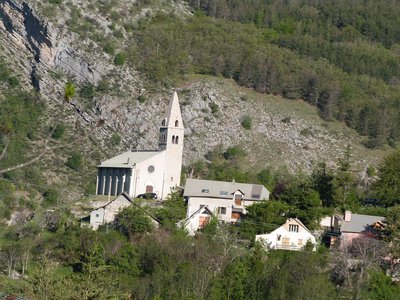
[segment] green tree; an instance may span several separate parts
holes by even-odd
[[[335,175],[332,181],[333,193],[333,202],[336,207],[340,206],[345,208],[354,209],[358,204],[358,197],[355,185],[354,175],[351,172],[351,150],[350,146],[347,146],[342,158],[339,159],[338,163],[338,167],[335,173]]]
[[[155,213],[158,220],[160,220],[162,226],[168,228],[172,229],[176,227],[177,222],[186,218],[187,207],[183,197],[181,193],[176,191],[174,191],[169,194],[167,198],[163,203],[162,207],[156,210]]]
[[[380,203],[387,206],[391,206],[395,204],[400,204],[400,151],[396,151],[386,157],[378,169],[378,180],[372,185],[371,189],[373,195],[379,199]]]
[[[282,193],[278,196],[280,200],[286,202],[292,207],[290,211],[291,215],[298,217],[307,227],[311,228],[315,228],[318,224],[319,221],[322,216],[322,202],[320,198],[319,193],[314,189],[311,181],[307,178],[303,178],[292,181],[286,188]]]
[[[151,218],[148,214],[144,212],[143,208],[135,206],[129,206],[118,213],[113,223],[113,227],[125,235],[130,239],[136,234],[151,232],[153,228],[153,224],[152,223]]]

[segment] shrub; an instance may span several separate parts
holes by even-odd
[[[43,196],[45,200],[46,204],[51,205],[56,204],[58,199],[59,195],[58,191],[54,189],[47,189],[43,194]]]
[[[368,166],[367,170],[366,171],[366,172],[368,176],[368,177],[372,177],[376,175],[376,170],[374,166]]]
[[[121,52],[119,53],[117,53],[114,58],[114,63],[116,66],[120,66],[124,64],[126,59],[125,54]]]
[[[101,92],[105,92],[109,90],[110,86],[110,84],[108,80],[104,79],[100,81],[97,87],[97,91]]]
[[[83,161],[82,156],[79,154],[74,154],[67,160],[66,164],[67,166],[76,171],[80,170],[81,166],[82,168]]]
[[[115,53],[115,49],[112,43],[109,42],[105,44],[103,48],[103,51],[108,54],[113,55]]]
[[[241,157],[245,156],[245,154],[244,150],[236,146],[232,147],[229,147],[223,154],[223,155],[226,160],[230,160],[235,158],[237,157]]]
[[[111,138],[111,141],[112,145],[119,145],[121,141],[121,137],[118,133],[114,133]]]
[[[138,98],[137,98],[140,103],[144,103],[146,99],[143,95],[139,95]]]
[[[8,78],[8,82],[11,87],[15,87],[19,85],[19,81],[17,77],[13,76],[12,76]]]
[[[244,115],[242,118],[241,123],[242,127],[247,130],[251,129],[252,125],[252,118],[248,115]]]
[[[211,102],[209,105],[210,108],[213,115],[215,115],[219,112],[219,108],[218,104],[214,103],[216,102]]]
[[[63,135],[65,131],[65,125],[61,123],[59,124],[57,124],[52,134],[52,138],[56,139],[60,139]]]
[[[71,82],[67,82],[65,86],[65,99],[68,101],[75,96],[76,91],[75,88],[74,84]]]
[[[94,97],[94,86],[91,84],[89,83],[85,85],[80,89],[79,94],[82,98],[91,99]]]

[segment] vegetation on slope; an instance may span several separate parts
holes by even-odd
[[[386,83],[380,76],[374,77],[370,74],[360,74],[356,72],[348,72],[341,67],[319,57],[305,56],[279,44],[276,40],[285,35],[277,32],[270,38],[271,29],[260,27],[254,25],[215,19],[197,14],[186,22],[174,16],[158,16],[146,22],[142,22],[135,36],[139,53],[138,68],[153,81],[167,81],[191,72],[219,75],[234,79],[240,84],[264,93],[280,94],[289,99],[301,98],[318,107],[322,117],[329,120],[334,118],[345,122],[361,134],[369,136],[368,146],[373,147],[389,142],[393,145],[398,139],[399,125],[397,104],[400,96],[399,85]],[[340,60],[349,65],[349,59],[343,56]],[[384,69],[385,63],[373,64]],[[386,51],[382,49],[383,56]]]

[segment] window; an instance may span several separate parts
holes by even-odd
[[[199,228],[202,228],[209,223],[210,219],[210,217],[208,216],[200,216],[199,219]]]
[[[99,214],[96,214],[96,218],[99,218]]]
[[[302,239],[298,239],[298,245],[301,246],[303,245],[303,240]]]
[[[175,143],[176,144],[178,144],[179,140],[179,136],[176,136]]]
[[[209,193],[209,189],[203,189],[202,188],[201,193]]]
[[[235,201],[235,205],[240,206],[242,206],[242,195],[240,194],[235,194],[234,201]]]
[[[179,123],[177,119],[175,122],[175,127],[178,127]]]
[[[232,212],[231,217],[233,219],[240,219],[241,217],[241,213],[237,212]]]
[[[252,194],[252,198],[256,199],[260,199],[260,194]]]
[[[226,207],[218,207],[218,214],[225,215],[226,213]]]
[[[289,231],[292,232],[298,232],[299,230],[299,225],[295,225],[289,224]]]
[[[152,165],[151,164],[148,168],[148,172],[151,173],[153,173],[155,169],[156,168]]]
[[[171,181],[173,181],[173,177],[171,177]]]
[[[226,191],[220,191],[220,195],[228,195],[228,192]]]
[[[161,124],[162,126],[166,126],[166,119],[163,119]]]
[[[172,139],[172,143],[175,144],[175,136],[173,134]]]

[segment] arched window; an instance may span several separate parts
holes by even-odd
[[[179,123],[177,119],[175,122],[175,127],[178,127]]]
[[[162,126],[166,126],[166,119],[163,119],[161,123]]]
[[[178,144],[179,140],[179,136],[176,136],[175,143],[176,144]]]
[[[175,144],[175,136],[173,134],[172,139],[172,143]]]

